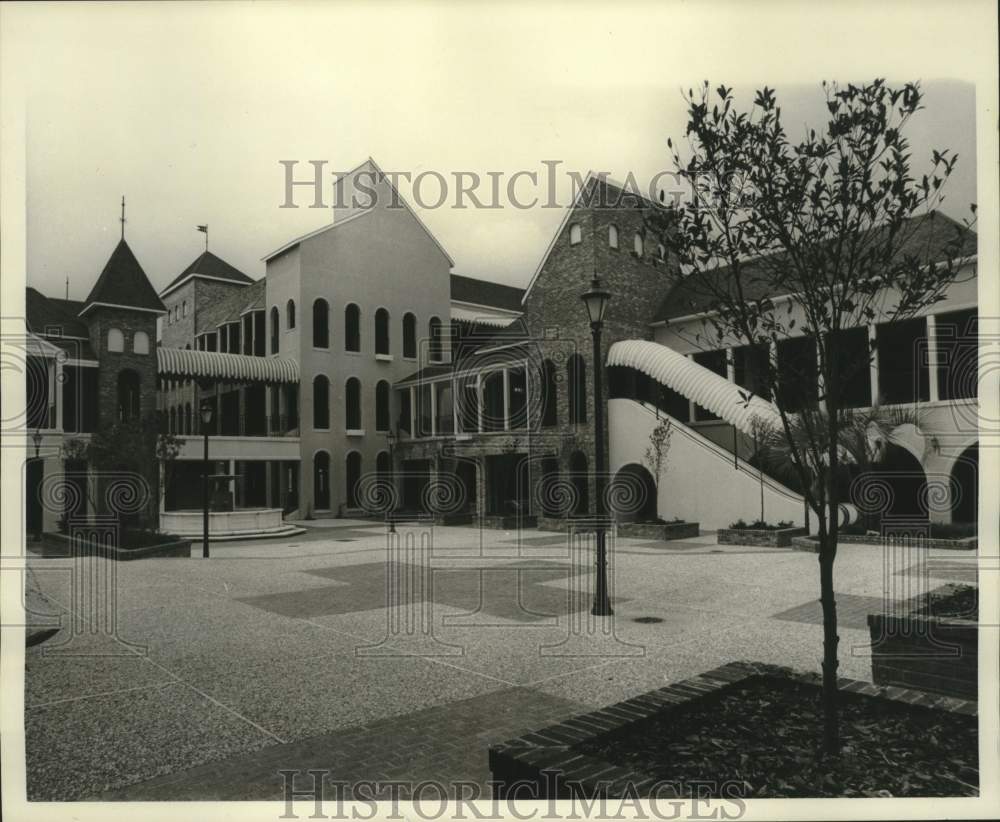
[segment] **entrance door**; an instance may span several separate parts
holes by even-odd
[[[322,451],[316,454],[314,458],[314,509],[319,510],[329,510],[330,506],[330,458],[328,452]]]

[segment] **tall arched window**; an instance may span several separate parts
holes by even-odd
[[[359,379],[352,377],[347,380],[345,387],[345,421],[347,430],[360,430],[362,427],[361,420],[362,416],[361,407],[361,385]]]
[[[361,348],[360,315],[360,309],[356,304],[350,303],[345,308],[345,351],[352,352],[360,352]]]
[[[375,397],[376,419],[376,430],[380,432],[385,432],[389,430],[391,425],[390,404],[390,386],[388,382],[383,380],[378,382],[376,386]]]
[[[659,261],[662,262],[666,262],[666,249],[665,245],[661,243],[658,246],[657,252]]]
[[[543,427],[553,427],[558,425],[557,382],[557,373],[555,364],[550,359],[545,359],[543,363],[542,386],[543,407],[542,420]]]
[[[575,223],[570,226],[570,244],[573,245],[579,244],[582,240],[582,229],[579,223]]]
[[[644,242],[641,233],[637,232],[634,236],[633,246],[633,250],[636,256],[642,257],[644,252]]]
[[[390,319],[389,312],[384,308],[379,308],[375,314],[375,354],[390,355]]]
[[[329,475],[330,457],[326,451],[320,451],[314,455],[314,509],[319,510],[328,510],[330,506],[330,479]]]
[[[141,355],[145,355],[149,353],[149,337],[147,333],[143,331],[136,331],[133,336],[133,353]]]
[[[615,249],[619,249],[619,234],[617,226],[610,224],[608,232],[608,243],[610,248]]]
[[[271,308],[270,314],[271,326],[270,349],[270,353],[277,354],[279,350],[279,331],[280,315],[277,306]]]
[[[290,330],[295,328],[296,322],[296,308],[294,300],[289,299],[286,304],[286,328]]]
[[[117,328],[112,328],[108,330],[107,344],[108,352],[124,352],[124,336],[122,331]]]
[[[358,487],[361,479],[362,467],[362,458],[360,453],[356,451],[352,451],[348,453],[346,460],[346,482],[347,504],[349,508],[358,508]]]
[[[392,465],[390,456],[387,451],[380,451],[376,456],[376,473],[379,479],[383,481],[387,481],[391,479],[392,473]]]
[[[313,304],[313,346],[317,348],[329,348],[329,311],[327,301],[321,298],[317,298]]]
[[[441,320],[436,317],[432,317],[429,322],[430,352],[430,361],[439,363],[442,359]]]
[[[327,429],[330,427],[329,408],[329,381],[327,377],[323,375],[319,375],[314,378],[313,385],[313,406],[314,416],[313,425],[314,429]]]
[[[567,359],[567,373],[569,404],[569,420],[571,424],[587,422],[586,398],[587,394],[586,387],[586,365],[582,356],[575,354]]]
[[[407,358],[416,358],[417,354],[417,324],[415,314],[407,312],[403,318],[403,356]]]
[[[140,375],[135,371],[128,368],[119,372],[117,380],[117,416],[120,423],[138,419],[140,411]]]

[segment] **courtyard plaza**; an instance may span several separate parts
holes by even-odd
[[[29,629],[60,627],[51,639],[26,649],[25,720],[28,797],[34,800],[263,800],[283,797],[281,770],[302,770],[300,789],[309,788],[307,769],[329,770],[333,780],[476,782],[487,794],[489,745],[742,658],[819,672],[822,638],[816,554],[781,548],[717,545],[713,534],[682,541],[611,540],[613,617],[590,617],[593,580],[593,538],[539,531],[511,532],[401,522],[394,538],[380,522],[338,519],[307,522],[307,533],[288,539],[214,543],[208,560],[195,542],[191,559],[149,559],[127,562],[32,557],[25,582]],[[882,610],[884,597],[901,602],[927,589],[975,580],[975,557],[952,551],[901,549],[887,558],[878,546],[841,545],[835,573],[840,618],[841,676],[871,680],[866,613]]]

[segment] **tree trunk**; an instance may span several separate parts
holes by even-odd
[[[824,750],[827,754],[836,755],[839,751],[839,705],[837,680],[839,636],[837,630],[837,612],[833,582],[833,568],[836,548],[835,535],[829,531],[821,539],[819,560],[820,566],[821,598],[824,635],[823,640],[824,654],[822,666],[823,675],[822,696],[824,715]],[[837,517],[836,511],[831,511],[831,517]]]

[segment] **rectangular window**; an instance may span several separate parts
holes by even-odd
[[[511,430],[519,430],[527,427],[527,389],[526,372],[524,367],[509,369],[509,413]]]
[[[841,331],[831,339],[836,343],[837,370],[838,374],[839,406],[845,408],[864,408],[872,405],[868,328],[856,328]],[[828,346],[828,356],[834,352]],[[834,388],[830,386],[826,389],[831,392]]]
[[[504,403],[503,370],[496,370],[483,377],[483,419],[484,431],[504,431]]]
[[[433,432],[432,425],[431,384],[424,384],[417,387],[417,399],[418,435],[422,437],[427,437],[432,436]]]
[[[927,343],[926,318],[919,318],[877,326],[877,342],[880,401],[884,404],[905,404],[929,400],[929,377],[927,363]]]
[[[458,412],[460,430],[465,433],[478,433],[479,400],[477,380],[474,376],[462,378],[460,385],[460,403]]]
[[[769,345],[745,345],[733,349],[734,371],[735,383],[755,395],[767,400],[771,399],[768,382]]]
[[[800,337],[779,341],[777,347],[778,369],[778,401],[785,410],[793,413],[807,407],[814,407],[818,399],[817,370],[817,358],[815,340],[810,337]]]
[[[452,434],[454,430],[454,407],[452,397],[452,385],[450,381],[442,381],[434,383],[437,420],[437,434]]]
[[[947,400],[977,398],[978,394],[978,314],[976,308],[941,314],[936,317],[936,327],[939,399]]]

